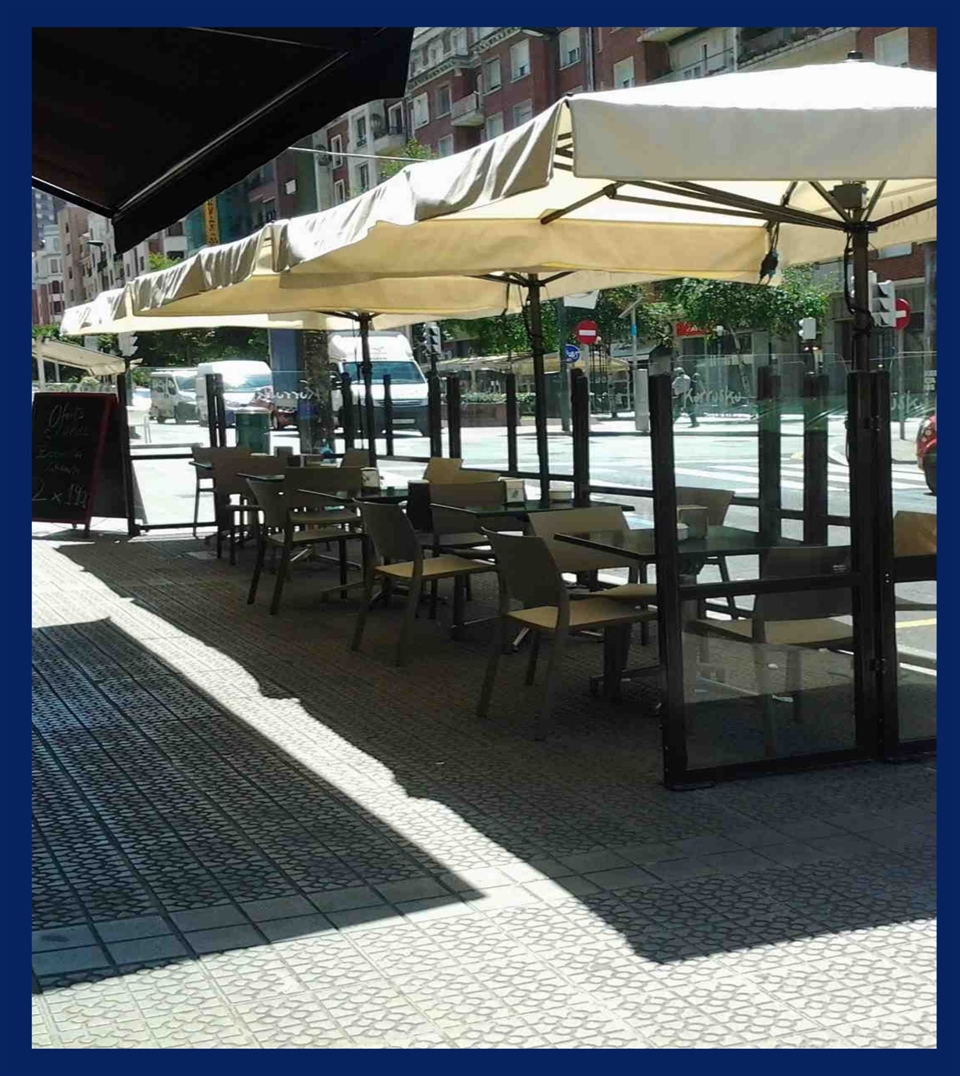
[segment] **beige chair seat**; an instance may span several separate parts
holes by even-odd
[[[589,628],[609,627],[618,624],[631,624],[643,618],[644,614],[636,610],[625,611],[622,603],[609,601],[604,597],[592,597],[570,602],[569,609],[569,630],[574,631]],[[550,631],[555,630],[559,613],[558,606],[542,606],[528,609],[512,611],[507,615],[512,619],[540,630]],[[651,618],[657,615],[651,610],[647,615]]]
[[[655,584],[643,583],[629,583],[607,589],[602,591],[602,597],[619,601],[652,601],[656,598],[657,588]]]
[[[293,519],[296,524],[302,524],[311,525],[331,523],[354,522],[359,523],[359,517],[356,511],[345,509],[343,511],[331,510],[312,512],[298,512],[294,514]]]
[[[479,573],[495,570],[495,565],[489,562],[471,560],[453,555],[443,555],[438,557],[424,558],[422,576],[423,580],[444,578],[448,576]],[[386,575],[396,579],[408,580],[412,578],[415,566],[413,561],[395,564],[377,566],[374,570],[377,574]]]
[[[344,539],[344,537],[357,538],[362,536],[360,531],[351,531],[338,527],[320,528],[316,527],[292,532],[291,538],[292,544],[299,545]],[[281,533],[267,535],[267,542],[282,547],[285,543],[285,536]]]
[[[769,621],[765,623],[763,642],[772,645],[782,645],[810,646],[852,642],[852,626],[830,618],[801,620]],[[693,621],[698,625],[702,625],[713,634],[724,634],[753,641],[753,621],[748,619],[729,621],[708,619]]]

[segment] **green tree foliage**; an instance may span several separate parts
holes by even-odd
[[[426,160],[435,159],[437,155],[428,147],[421,144],[415,138],[410,140],[395,154],[399,158],[413,158],[417,160]],[[411,161],[399,160],[379,164],[380,175],[383,180],[389,178],[400,172]],[[385,156],[393,156],[391,153]]]
[[[151,272],[164,270],[177,264],[177,261],[161,253],[150,253],[148,257],[148,267]]]

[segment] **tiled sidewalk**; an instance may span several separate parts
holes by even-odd
[[[643,698],[614,707],[587,697],[583,681],[600,660],[595,645],[576,646],[559,699],[556,734],[542,746],[524,738],[533,700],[520,685],[523,659],[506,662],[493,722],[479,726],[472,717],[484,656],[484,638],[453,644],[419,621],[411,668],[397,671],[388,663],[397,613],[372,614],[363,657],[345,651],[354,603],[316,603],[296,576],[278,618],[243,603],[248,570],[191,556],[199,544],[181,540],[73,543],[69,534],[35,540],[34,1044],[39,1047],[929,1047],[935,1045],[934,765],[863,766],[672,793],[660,787],[656,726]]]

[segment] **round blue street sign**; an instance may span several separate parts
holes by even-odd
[[[564,348],[564,361],[571,363],[578,361],[580,358],[580,349],[577,345],[571,344],[566,344]]]

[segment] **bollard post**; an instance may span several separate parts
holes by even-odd
[[[385,431],[386,455],[391,458],[394,453],[392,386],[392,376],[386,373],[383,377],[383,410]]]
[[[207,422],[210,448],[220,447],[218,440],[219,433],[217,421],[217,406],[214,382],[216,375],[209,375],[204,378],[207,412]]]
[[[343,432],[345,449],[353,448],[355,444],[355,422],[354,401],[352,387],[352,380],[348,374],[344,373],[341,377],[341,392],[342,402],[341,407]]]
[[[781,418],[780,379],[769,364],[758,368],[757,397],[759,426],[758,437],[759,528],[762,546],[773,545],[781,536],[781,511],[782,503],[781,480]]]
[[[451,374],[446,377],[446,392],[449,458],[462,459],[461,415],[460,402],[460,383],[457,375]]]
[[[434,370],[427,376],[428,386],[428,411],[430,447],[430,457],[439,457],[443,456],[442,431],[442,410],[440,377]]]
[[[516,376],[513,372],[505,375],[506,391],[506,422],[508,461],[507,468],[508,474],[515,475],[518,469],[518,454],[517,431],[519,424],[518,402],[517,397]]]
[[[220,447],[226,447],[227,443],[226,428],[226,411],[223,393],[223,378],[221,374],[215,374],[212,379],[214,383],[214,391],[216,414],[216,420],[218,436],[218,443]]]
[[[574,506],[585,507],[589,505],[590,499],[589,422],[589,385],[587,377],[582,370],[573,370],[571,378],[571,415],[574,491]]]
[[[806,374],[803,384],[804,426],[804,486],[803,495],[804,527],[804,543],[812,545],[826,545],[828,533],[827,523],[828,505],[828,425],[827,401],[828,389],[826,375]]]

